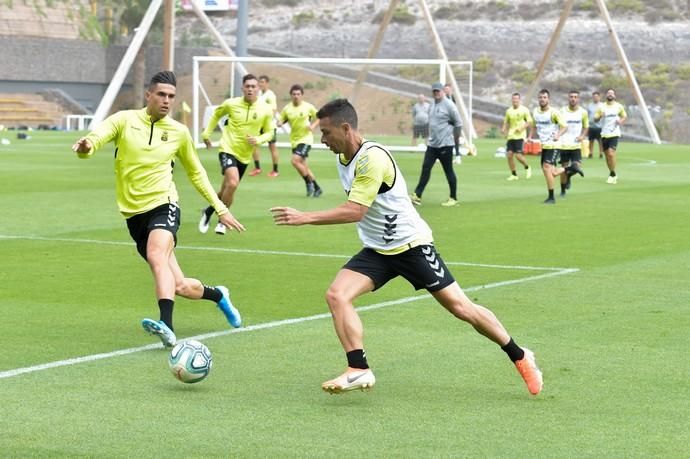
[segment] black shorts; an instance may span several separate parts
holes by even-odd
[[[221,175],[224,175],[225,170],[231,167],[234,167],[238,169],[240,179],[242,178],[247,168],[247,165],[242,163],[233,155],[229,153],[223,152],[219,152],[219,160],[221,168]]]
[[[602,147],[604,151],[611,149],[615,151],[617,149],[618,141],[619,137],[610,137],[608,138],[602,138]]]
[[[146,260],[146,250],[149,234],[153,229],[163,229],[172,233],[175,245],[177,244],[177,232],[180,226],[181,214],[180,208],[175,203],[171,203],[161,205],[141,214],[134,215],[126,220],[130,235],[135,242],[139,254]]]
[[[581,162],[582,158],[581,149],[567,150],[561,149],[559,151],[560,159],[560,163],[565,164],[571,162]]]
[[[543,165],[544,163],[549,164],[554,166],[558,163],[559,157],[559,150],[553,149],[543,148],[541,155],[541,164]]]
[[[523,139],[508,139],[506,145],[506,152],[523,153],[524,141]]]
[[[428,124],[424,124],[426,125],[413,125],[413,139],[416,138],[427,138],[429,134],[428,135],[429,128]]]
[[[452,284],[455,280],[433,245],[419,245],[397,255],[383,255],[370,248],[364,248],[347,262],[343,268],[351,270],[367,276],[374,282],[374,291],[380,288],[392,279],[398,276],[404,277],[416,290],[425,289],[430,292],[438,291]]]
[[[292,150],[292,153],[305,159],[309,157],[309,152],[311,149],[311,145],[300,143]]]
[[[601,139],[601,128],[599,127],[594,127],[590,126],[588,129],[588,137],[589,141],[593,141]]]

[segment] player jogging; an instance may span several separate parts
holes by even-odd
[[[560,140],[560,163],[562,167],[574,166],[577,169],[581,169],[582,154],[581,149],[582,143],[586,136],[589,124],[587,111],[580,107],[579,102],[579,92],[575,90],[571,90],[568,94],[568,105],[561,110],[561,116],[567,127]],[[560,197],[566,197],[566,190],[570,188],[571,183],[569,174],[560,174],[561,192]]]
[[[511,106],[506,111],[501,131],[503,135],[507,137],[506,150],[506,154],[509,167],[511,174],[506,180],[515,182],[518,178],[514,157],[524,166],[526,179],[531,178],[531,168],[525,158],[523,153],[524,141],[526,135],[527,129],[532,123],[532,118],[530,114],[529,109],[521,104],[521,97],[517,92],[512,94],[511,101]]]
[[[304,212],[288,207],[275,207],[270,210],[277,225],[315,225],[355,223],[364,248],[347,262],[337,274],[326,294],[336,333],[346,354],[348,368],[341,376],[323,383],[322,388],[325,392],[338,393],[373,387],[376,381],[374,374],[369,367],[363,344],[363,326],[352,302],[361,295],[380,288],[393,278],[402,276],[417,289],[426,289],[450,313],[473,326],[475,330],[500,346],[516,366],[531,394],[538,394],[542,388],[542,376],[532,352],[517,345],[491,311],[472,302],[461,289],[435,249],[430,228],[418,214],[406,193],[406,183],[391,153],[380,144],[363,139],[358,130],[357,112],[346,99],[337,99],[328,103],[317,112],[323,141],[337,156],[336,163],[341,182],[347,194],[347,202],[329,210]]]
[[[548,196],[544,203],[547,204],[555,204],[554,189],[554,178],[566,171],[563,167],[555,167],[558,162],[558,153],[557,146],[560,136],[568,129],[558,110],[553,109],[550,105],[550,94],[548,90],[542,89],[538,94],[538,101],[539,107],[535,108],[532,115],[533,120],[528,140],[530,142],[536,132],[542,144],[541,163],[542,170],[547,184]],[[574,170],[574,173],[582,173],[573,166],[568,171]]]
[[[304,89],[301,85],[295,84],[290,89],[290,94],[292,102],[286,105],[282,110],[279,117],[279,126],[285,123],[289,123],[291,128],[290,135],[290,139],[292,151],[292,158],[291,163],[306,183],[306,196],[319,197],[323,191],[316,181],[313,173],[307,164],[307,159],[313,143],[313,131],[320,122],[316,117],[316,108],[311,104],[303,100]]]
[[[168,116],[176,93],[176,79],[173,72],[165,71],[153,75],[145,95],[147,105],[144,109],[120,111],[110,116],[74,144],[72,148],[80,158],[90,158],[97,150],[112,140],[115,144],[115,164],[117,206],[126,220],[129,231],[139,253],[149,265],[153,275],[161,320],[144,319],[141,324],[146,331],[159,337],[165,346],[172,347],[176,341],[173,325],[173,310],[175,294],[191,299],[207,299],[216,303],[232,326],[239,327],[241,323],[240,313],[231,304],[227,287],[207,287],[197,279],[185,277],[178,263],[174,252],[180,220],[177,191],[173,179],[173,168],[177,160],[181,162],[190,180],[199,193],[210,203],[221,224],[241,232],[245,229],[233,216],[216,195],[200,162],[188,128]]]
[[[258,82],[260,90],[259,98],[265,103],[271,107],[272,111],[272,116],[274,116],[277,111],[277,99],[275,93],[269,88],[270,78],[266,75],[259,75]],[[276,143],[277,139],[275,127],[272,132],[272,136],[268,142],[268,144],[271,155],[273,170],[267,174],[270,177],[275,177],[279,176],[279,154]],[[255,176],[261,174],[262,170],[260,164],[260,155],[258,146],[254,148],[253,154],[254,168],[249,174],[251,176]]]
[[[595,120],[601,120],[602,126],[601,134],[602,140],[602,146],[605,153],[607,165],[610,172],[606,182],[609,184],[617,184],[616,163],[616,155],[618,143],[621,133],[620,127],[627,120],[627,115],[623,105],[617,102],[615,90],[610,88],[606,93],[606,102],[595,116]]]
[[[219,159],[223,181],[218,196],[228,208],[232,205],[235,193],[250,161],[254,147],[268,141],[274,134],[273,112],[270,107],[258,99],[258,83],[256,77],[250,73],[243,77],[243,96],[227,99],[215,109],[206,128],[202,133],[202,138],[208,150],[212,147],[210,137],[221,117],[227,116],[227,123],[222,129],[222,134],[220,144]],[[212,206],[203,209],[198,228],[201,233],[208,233],[210,221],[214,211]],[[225,235],[225,226],[219,222],[214,231],[220,235]]]

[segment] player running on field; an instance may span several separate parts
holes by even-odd
[[[623,106],[616,101],[616,94],[614,89],[608,89],[606,93],[606,102],[595,116],[595,120],[601,120],[602,126],[601,134],[602,140],[602,145],[605,153],[607,165],[610,172],[606,182],[609,184],[617,184],[616,163],[616,155],[618,143],[621,133],[620,126],[624,124],[627,118],[627,114]]]
[[[165,346],[172,347],[176,341],[173,325],[173,310],[175,295],[191,299],[206,299],[216,303],[233,327],[241,326],[240,312],[232,306],[226,286],[208,287],[198,280],[184,276],[174,253],[180,221],[177,190],[173,178],[173,168],[177,160],[181,162],[190,180],[198,192],[208,201],[223,226],[243,232],[244,228],[233,216],[216,195],[200,162],[188,128],[169,117],[176,92],[176,79],[173,72],[165,71],[153,75],[145,95],[147,105],[144,109],[120,111],[110,116],[74,144],[72,148],[80,158],[90,158],[94,152],[109,142],[115,142],[115,169],[117,202],[119,210],[126,220],[129,231],[139,253],[149,265],[153,275],[161,320],[144,319],[141,324],[146,331],[159,337]]]
[[[512,181],[518,180],[518,176],[516,172],[515,157],[524,166],[526,179],[531,178],[531,168],[528,163],[523,154],[524,140],[526,136],[527,128],[532,124],[532,118],[530,114],[529,109],[521,104],[521,96],[518,92],[512,94],[511,101],[511,106],[506,111],[501,131],[503,135],[507,137],[506,150],[506,154],[509,167],[511,174],[507,180]]]
[[[338,393],[373,387],[376,381],[374,374],[369,367],[363,344],[363,325],[353,305],[354,300],[366,293],[380,288],[395,277],[402,276],[417,289],[425,289],[446,309],[457,318],[469,323],[476,331],[500,346],[514,364],[526,383],[530,393],[537,394],[542,390],[542,376],[532,352],[517,345],[491,311],[474,303],[461,289],[436,250],[430,228],[417,212],[406,192],[406,182],[391,153],[380,144],[364,140],[358,129],[358,118],[354,107],[345,99],[338,99],[328,103],[318,111],[322,140],[337,156],[336,162],[341,182],[347,194],[347,201],[336,208],[320,211],[303,212],[289,207],[275,207],[270,210],[277,225],[334,224],[355,223],[364,248],[342,267],[326,292],[326,300],[330,309],[336,333],[346,354],[347,370],[337,378],[323,382],[322,389],[327,392]]]
[[[305,182],[307,196],[319,197],[323,191],[316,181],[313,173],[307,164],[307,159],[314,139],[313,132],[320,122],[316,117],[316,108],[311,104],[303,100],[304,89],[300,84],[294,84],[290,90],[291,102],[284,107],[280,113],[278,127],[285,123],[290,123],[290,138],[292,153],[292,164]]]
[[[254,147],[270,140],[274,134],[273,112],[270,107],[258,99],[258,82],[255,76],[247,73],[243,78],[242,92],[243,96],[227,99],[215,109],[206,128],[202,133],[202,138],[208,150],[212,147],[210,137],[220,119],[227,115],[227,122],[223,128],[220,144],[219,159],[223,181],[218,196],[228,208],[232,205],[235,193],[250,161]],[[207,233],[213,212],[213,208],[209,206],[202,213],[198,227],[200,233]],[[218,222],[215,229],[216,234],[225,235],[225,226]]]
[[[560,165],[565,168],[571,166],[577,169],[581,169],[582,152],[581,151],[582,142],[586,139],[589,124],[587,111],[580,107],[579,102],[579,91],[571,90],[568,94],[568,106],[562,108],[561,112],[561,116],[567,127],[560,140]],[[571,182],[568,173],[560,175],[561,191],[560,197],[566,197],[566,190],[570,188]]]

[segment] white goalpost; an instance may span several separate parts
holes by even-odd
[[[233,93],[238,79],[240,82],[245,71],[257,76],[266,75],[270,78],[270,88],[276,95],[279,111],[290,102],[289,89],[294,83],[304,86],[304,99],[318,108],[330,100],[342,97],[352,100],[358,112],[360,129],[368,139],[375,140],[395,151],[423,151],[423,139],[412,140],[412,107],[421,93],[431,103],[431,84],[438,81],[445,83],[449,75],[454,76],[459,92],[455,91],[456,104],[464,120],[472,121],[472,61],[449,61],[438,59],[356,59],[334,58],[296,58],[208,56],[194,56],[193,62],[192,135],[197,144],[201,144],[200,134],[205,127],[214,108],[228,98],[242,95]],[[474,143],[474,127],[465,125],[463,129],[464,142],[471,147]],[[289,148],[288,131],[278,132],[278,147]],[[326,148],[321,144],[315,143],[314,148]],[[315,132],[315,142],[320,139]]]

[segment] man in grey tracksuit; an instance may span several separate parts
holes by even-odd
[[[453,169],[453,152],[456,140],[455,135],[460,136],[462,123],[458,110],[451,100],[445,97],[442,83],[434,83],[432,87],[433,101],[429,109],[429,135],[421,173],[419,181],[411,198],[414,205],[421,205],[422,194],[430,178],[431,170],[437,158],[442,166],[449,186],[450,194],[449,199],[440,204],[445,207],[457,206],[457,179]]]

